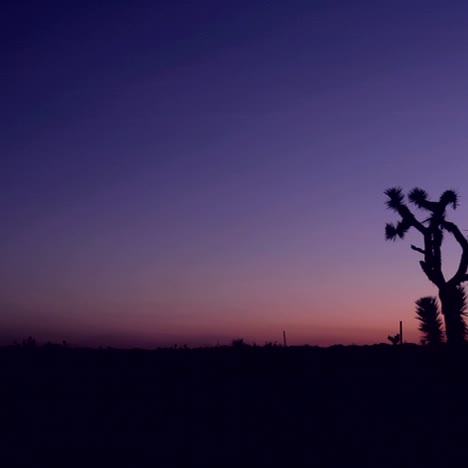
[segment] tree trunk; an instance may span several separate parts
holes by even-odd
[[[459,285],[447,283],[439,289],[439,297],[441,304],[442,314],[444,315],[447,344],[453,346],[457,346],[461,345],[465,342],[466,326],[462,314],[460,303],[460,292]]]

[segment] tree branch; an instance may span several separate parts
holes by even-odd
[[[454,275],[449,282],[455,284],[459,284],[462,282],[467,280],[468,258],[468,241],[459,229],[454,223],[446,221],[442,221],[442,225],[447,231],[451,233],[462,248],[462,253],[457,271]]]
[[[422,222],[418,221],[407,205],[403,203],[401,193],[393,196],[395,200],[388,194],[391,203],[387,202],[387,205],[398,213],[401,217],[401,221],[398,226],[402,225],[402,235],[395,231],[398,229],[393,226],[392,236],[387,235],[387,239],[394,238],[396,234],[403,238],[404,233],[409,227],[413,227],[423,235],[424,239],[424,250],[414,246],[410,247],[419,252],[424,254],[424,261],[420,262],[421,267],[424,272],[430,281],[440,288],[445,283],[445,279],[441,270],[440,262],[435,257],[435,253],[440,246],[434,246],[433,235],[433,230],[425,226]]]
[[[426,253],[425,250],[415,246],[416,245],[410,245],[411,249],[421,253],[424,254]]]
[[[448,231],[452,233],[457,241],[463,249],[468,249],[468,241],[459,229],[454,223],[447,221],[443,221],[442,226]]]
[[[400,204],[402,205],[397,208],[397,210],[399,214],[402,218],[404,220],[424,235],[427,231],[427,228],[420,222],[419,222],[411,211],[405,204]]]
[[[424,237],[424,261],[420,263],[421,267],[428,278],[431,282],[435,284],[438,288],[442,287],[445,283],[445,279],[443,273],[441,269],[441,265],[436,261],[434,253],[434,240],[431,231],[425,228],[426,230]]]

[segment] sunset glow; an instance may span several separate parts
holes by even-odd
[[[384,242],[384,225],[397,219],[385,206],[384,189],[400,184],[406,191],[420,185],[435,197],[450,187],[460,192],[460,208],[448,215],[463,229],[468,229],[467,86],[468,8],[460,2],[442,10],[428,2],[270,2],[255,0],[232,8],[220,1],[194,2],[117,2],[119,6],[95,6],[92,13],[55,4],[26,12],[12,5],[2,47],[6,120],[0,141],[2,228],[0,232],[0,340],[2,344],[31,335],[40,341],[61,341],[96,346],[217,345],[240,337],[259,344],[281,340],[285,329],[290,343],[317,345],[379,343],[398,331],[398,322],[403,319],[406,341],[419,341],[413,303],[421,296],[438,294],[419,268],[420,255],[409,247],[422,241],[414,231],[403,242]],[[447,236],[445,269],[454,271],[459,247]]]

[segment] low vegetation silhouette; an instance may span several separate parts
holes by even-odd
[[[423,259],[419,262],[422,270],[426,276],[438,289],[442,314],[444,318],[446,342],[450,345],[460,345],[464,343],[467,335],[467,329],[465,319],[464,304],[466,300],[463,283],[468,280],[468,241],[456,224],[448,220],[446,210],[450,206],[455,210],[458,206],[458,194],[453,190],[444,191],[437,202],[430,200],[427,192],[420,188],[415,188],[408,193],[408,202],[429,215],[426,219],[418,220],[407,204],[404,193],[399,186],[385,190],[387,208],[397,213],[400,217],[400,221],[395,224],[387,223],[385,229],[385,236],[387,240],[403,239],[410,229],[414,229],[422,235],[423,241],[423,247],[411,245],[413,250],[423,255]],[[461,248],[461,252],[457,271],[447,280],[442,269],[442,244],[446,233],[452,236]]]
[[[384,344],[369,346],[302,346],[248,345],[244,341],[211,348],[170,347],[153,350],[100,348],[90,349],[51,343],[40,345],[32,339],[0,349],[2,416],[2,467],[65,466],[69,467],[140,466],[182,467],[297,466],[337,467],[360,466],[451,466],[450,459],[464,455],[463,432],[450,431],[450,414],[462,421],[468,416],[468,349],[423,346],[407,343],[403,346]]]

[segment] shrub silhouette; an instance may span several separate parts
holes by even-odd
[[[28,338],[23,340],[21,344],[21,347],[25,349],[36,349],[38,346],[36,341],[33,337],[29,336]]]
[[[248,346],[246,342],[245,342],[243,338],[238,338],[240,339],[236,339],[232,340],[231,346],[235,348],[243,348]]]
[[[403,239],[406,234],[412,227],[423,236],[424,248],[411,245],[412,250],[423,254],[424,260],[420,261],[421,268],[429,280],[438,288],[440,301],[445,323],[445,328],[447,343],[453,345],[459,345],[465,341],[466,333],[465,315],[462,309],[463,303],[462,293],[460,288],[462,283],[468,280],[468,241],[457,226],[446,219],[446,209],[450,204],[454,210],[458,205],[458,194],[452,190],[445,191],[440,197],[438,201],[429,200],[427,192],[417,187],[408,193],[408,200],[419,209],[429,212],[429,217],[423,221],[419,221],[407,206],[403,192],[399,186],[385,190],[387,208],[397,212],[401,219],[397,224],[387,223],[385,229],[386,240]],[[454,275],[447,281],[442,270],[442,256],[441,249],[445,231],[451,234],[462,249],[458,267]]]
[[[421,344],[426,345],[440,345],[443,341],[442,321],[439,310],[437,299],[434,297],[426,296],[421,298],[416,301],[416,318],[420,321],[419,328],[422,334],[421,340]]]

